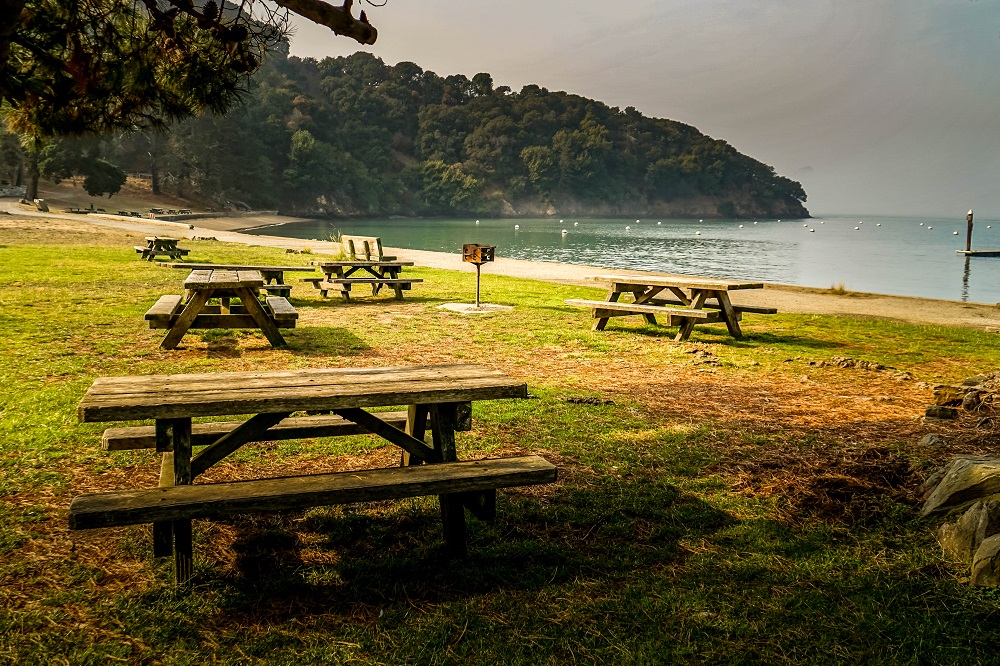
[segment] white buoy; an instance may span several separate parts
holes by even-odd
[[[561,225],[563,222],[563,220],[561,219],[559,221]]]
[[[881,223],[877,223],[876,226],[879,227],[881,226]]]
[[[657,224],[658,226],[662,224],[662,222],[658,221]]]
[[[857,226],[853,229],[858,230],[861,228]]]
[[[740,223],[739,228],[743,229],[741,228],[744,228],[744,226],[745,225],[741,224]]]
[[[635,222],[637,223],[635,224],[639,224],[640,222],[640,221],[638,218]]]
[[[859,221],[859,224],[863,224],[863,221]]]
[[[954,232],[953,230],[953,235],[957,236],[958,234],[959,236],[959,232],[956,229]]]
[[[756,221],[754,221],[753,224],[756,225],[759,223]]]
[[[578,226],[578,222],[574,222],[573,225],[574,227]]]
[[[695,234],[696,236],[700,236],[701,234],[701,232],[700,231],[696,231]]]
[[[515,230],[518,230],[520,228],[519,225],[515,224],[514,227]]]
[[[810,228],[809,231],[811,233],[815,233],[815,229]]]
[[[927,229],[929,230],[934,228],[932,226],[928,226]]]
[[[561,235],[567,235],[568,233],[569,232],[565,229],[563,229],[561,233],[563,234]]]
[[[778,218],[777,222],[781,222],[780,218],[779,220]]]
[[[625,229],[627,231],[631,230],[630,229],[630,226],[626,226]]]
[[[920,223],[920,226],[924,226],[924,223]]]
[[[820,221],[820,224],[825,224],[825,221]]]
[[[475,222],[476,225],[479,225],[480,223],[479,219],[478,221],[477,219]]]

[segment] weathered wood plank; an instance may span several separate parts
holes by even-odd
[[[557,468],[538,456],[515,457],[368,470],[256,480],[86,494],[74,497],[69,510],[70,529],[88,529],[159,521],[218,517],[254,511],[277,511],[317,506],[489,490],[495,488],[522,486],[553,482],[557,476]]]
[[[261,441],[272,441],[367,434],[371,431],[353,422],[336,415],[318,415],[303,417],[288,417],[263,433]],[[102,445],[105,450],[134,450],[155,448],[155,426],[134,426],[105,429],[102,438]],[[242,421],[202,423],[192,425],[192,446],[202,446],[210,444],[241,425]],[[407,412],[403,411],[373,413],[386,424],[401,430],[406,426]]]
[[[277,266],[255,265],[227,264],[195,263],[173,262],[155,262],[158,266],[178,269],[201,270],[225,270],[278,271],[285,272],[292,271],[316,272],[315,266]]]
[[[737,305],[733,304],[732,307],[735,313],[765,314],[777,314],[778,310],[774,307]],[[678,300],[655,298],[649,300],[648,303],[654,305],[681,306],[686,306],[690,304]],[[718,305],[706,304],[705,309],[720,309]]]
[[[523,398],[527,396],[526,384],[517,380],[502,381],[486,378],[464,380],[460,383],[444,380],[412,383],[408,386],[379,385],[283,387],[279,390],[263,388],[246,390],[238,388],[176,393],[171,392],[108,396],[86,396],[78,407],[78,418],[83,422],[130,420],[184,416],[211,416],[288,411],[327,411],[355,407],[375,407],[421,403],[454,402],[508,398]]]
[[[311,263],[321,268],[341,268],[358,266],[359,267],[401,267],[414,266],[414,262],[410,261],[375,261],[353,260],[346,261],[316,261]]]
[[[166,388],[189,387],[199,384],[216,387],[219,383],[245,386],[249,383],[254,383],[258,386],[276,386],[283,381],[288,381],[290,386],[302,383],[335,383],[339,381],[349,384],[366,381],[392,382],[441,378],[456,380],[473,377],[508,377],[500,371],[483,365],[462,363],[402,366],[317,368],[239,372],[225,372],[155,375],[109,376],[96,378],[88,393],[101,392],[107,393],[132,392],[145,388],[155,390]]]
[[[231,314],[198,314],[187,329],[259,329],[257,322],[251,315],[235,313]],[[169,329],[175,325],[177,315],[167,320],[150,320],[149,325],[150,329]],[[295,328],[296,319],[289,318],[275,319],[275,325],[279,328]],[[237,306],[233,310],[241,310]]]
[[[355,278],[330,278],[325,283],[331,285],[331,289],[336,285],[367,284],[373,284],[406,285],[412,283],[421,283],[424,279],[402,278],[385,278],[371,277]],[[320,287],[324,284],[320,282]]]
[[[759,282],[715,279],[679,276],[628,276],[600,275],[593,278],[599,281],[611,283],[618,289],[622,291],[631,291],[635,288],[643,289],[652,286],[704,289],[719,291],[724,291],[746,289],[760,289],[764,287],[764,282]]]
[[[287,413],[271,413],[257,414],[241,424],[236,428],[203,450],[191,460],[191,477],[196,477],[221,460],[247,443],[261,441],[267,430],[289,416]]]
[[[592,308],[599,311],[620,312],[627,312],[638,315],[647,314],[659,314],[706,319],[712,317],[712,312],[700,309],[685,309],[654,305],[648,305],[632,303],[577,299],[568,299],[563,302],[568,305]],[[606,315],[600,314],[601,318]]]
[[[437,462],[443,460],[437,452],[424,444],[423,441],[395,428],[389,426],[370,413],[358,408],[349,408],[347,409],[336,410],[337,414],[362,426],[408,452],[411,456],[415,456],[426,462]]]
[[[150,321],[169,321],[171,317],[175,315],[180,306],[183,299],[182,295],[165,295],[160,297],[157,301],[144,315],[145,320]]]
[[[266,304],[271,310],[275,319],[298,319],[298,314],[296,310],[285,297],[277,296],[270,296],[265,299]]]

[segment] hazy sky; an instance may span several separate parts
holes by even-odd
[[[440,75],[490,73],[495,83],[517,89],[529,83],[582,95],[619,107],[634,106],[645,114],[688,123],[802,183],[809,197],[807,206],[814,215],[841,213],[963,216],[970,206],[982,217],[1000,218],[1000,0],[636,0],[624,3],[559,0],[520,2],[390,0],[381,8],[359,2],[380,33],[376,45],[367,48],[300,19],[294,23],[291,53],[304,57],[348,55],[364,47],[390,64],[408,60]]]

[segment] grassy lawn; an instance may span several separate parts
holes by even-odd
[[[464,317],[436,306],[473,300],[475,283],[467,273],[414,268],[407,273],[424,279],[399,303],[387,295],[344,303],[301,284],[292,291],[300,324],[284,333],[289,348],[273,351],[258,331],[205,331],[187,335],[177,351],[159,350],[163,331],[148,330],[141,316],[161,294],[179,293],[184,273],[136,260],[137,237],[67,223],[29,222],[0,217],[0,651],[0,663],[47,664],[355,663],[360,664],[997,663],[1000,593],[968,587],[962,566],[943,560],[931,525],[916,518],[917,488],[929,469],[955,453],[997,453],[992,439],[976,436],[969,422],[929,427],[920,422],[933,382],[954,381],[1000,366],[995,333],[853,318],[806,315],[746,316],[742,342],[727,337],[724,325],[700,326],[686,344],[635,317],[612,320],[605,332],[591,332],[588,311],[563,305],[564,298],[601,298],[600,291],[483,274],[483,301],[515,306],[508,312]],[[459,458],[537,452],[559,467],[558,483],[501,492],[495,525],[470,520],[470,558],[444,566],[436,499],[426,498],[195,522],[195,587],[182,595],[169,586],[169,561],[152,559],[149,526],[69,533],[66,508],[78,493],[155,485],[160,466],[154,451],[104,453],[99,446],[104,424],[78,424],[74,408],[94,378],[111,375],[457,362],[482,362],[526,381],[534,399],[477,403],[472,432],[458,433]],[[393,465],[399,453],[369,436],[251,444],[212,470],[215,480]],[[289,264],[309,258],[265,248],[186,240],[192,261]],[[878,362],[884,370],[844,368],[822,363],[836,356]],[[931,430],[946,435],[948,444],[931,448],[918,443]]]

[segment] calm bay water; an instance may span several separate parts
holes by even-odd
[[[807,220],[725,220],[624,219],[479,219],[428,219],[318,220],[252,229],[248,233],[324,240],[334,233],[380,236],[384,246],[459,253],[464,242],[496,245],[498,257],[656,271],[737,279],[749,279],[822,288],[843,284],[849,290],[989,303],[1000,302],[1000,258],[967,258],[954,251],[965,247],[966,222],[962,214],[953,219],[892,217],[820,217]],[[976,219],[973,241],[973,249],[1000,249],[1000,220]]]

